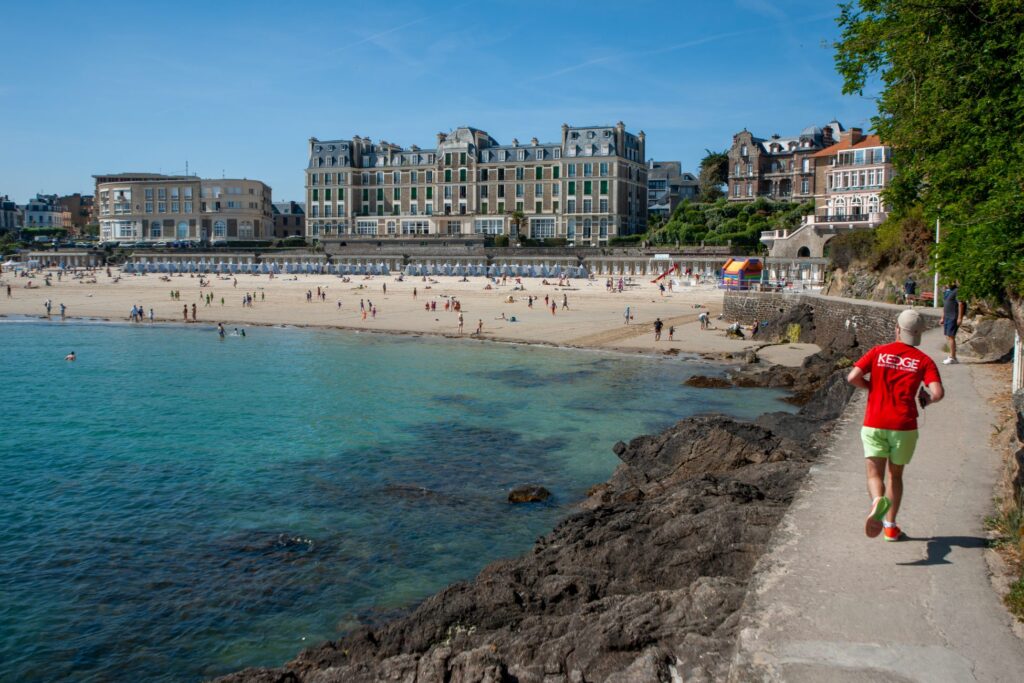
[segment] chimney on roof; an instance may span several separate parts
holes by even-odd
[[[517,138],[513,138],[511,143],[513,147],[518,147],[519,143],[519,142]]]
[[[446,141],[447,136],[444,132],[441,132],[437,133],[437,140],[438,146]]]
[[[538,139],[539,138],[533,137],[531,139],[531,144],[532,146],[536,146],[539,144]]]
[[[860,127],[849,128],[850,140],[851,145],[857,144],[864,139],[863,131]]]

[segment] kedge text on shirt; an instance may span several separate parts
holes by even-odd
[[[877,362],[877,366],[914,372],[918,370],[920,361],[916,358],[910,357],[904,357],[898,354],[886,353],[882,353],[878,355]]]

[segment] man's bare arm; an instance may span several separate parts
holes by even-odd
[[[866,390],[870,389],[870,381],[865,377],[863,372],[860,368],[855,366],[848,375],[847,382],[854,386]]]

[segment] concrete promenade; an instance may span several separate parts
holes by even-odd
[[[991,585],[986,560],[984,518],[993,511],[992,494],[1002,462],[989,446],[992,426],[983,373],[966,364],[939,367],[947,394],[946,400],[927,409],[920,425],[921,435],[914,461],[904,470],[905,492],[898,521],[907,537],[898,543],[864,537],[863,525],[869,506],[859,432],[866,395],[859,391],[836,430],[833,447],[813,470],[779,528],[771,550],[760,562],[742,617],[741,634],[731,680],[929,682],[994,681],[1018,682],[1024,680],[1024,642],[1013,633],[1011,620]],[[943,357],[941,331],[927,332],[921,348],[939,363]]]

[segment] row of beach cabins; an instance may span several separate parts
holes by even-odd
[[[122,268],[123,273],[136,274],[148,273],[257,274],[291,275],[295,274],[366,275],[389,275],[402,273],[409,276],[510,277],[576,278],[591,277],[655,278],[667,274],[684,282],[714,281],[720,277],[727,258],[712,255],[698,256],[659,254],[654,256],[594,255],[580,259],[574,256],[556,257],[537,256],[449,257],[437,258],[381,254],[362,256],[291,253],[287,254],[136,253],[128,257]],[[827,259],[795,258],[791,259],[763,258],[763,275],[761,279],[765,284],[804,287],[821,286],[827,266]],[[96,254],[87,252],[32,252],[26,260],[34,267],[71,268],[99,266]]]

